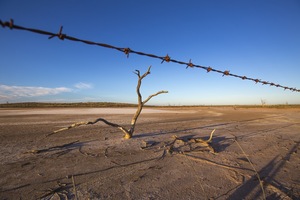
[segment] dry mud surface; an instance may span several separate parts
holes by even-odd
[[[166,109],[158,108],[144,109],[137,123],[135,135],[131,140],[125,140],[120,130],[106,125],[100,122],[93,125],[82,126],[71,129],[46,137],[47,134],[76,122],[93,120],[99,117],[125,126],[129,124],[135,110],[131,108],[73,109],[0,109],[0,199],[265,199],[300,199],[300,158],[299,154],[300,130],[300,109],[294,109],[246,108],[214,107],[212,108],[172,108]],[[171,150],[170,145],[175,135],[187,141],[192,138],[198,138],[207,139],[213,129],[216,129],[211,145],[215,149],[216,153],[205,147],[199,146],[191,148],[187,142],[177,141]],[[262,189],[256,171],[261,179]]]

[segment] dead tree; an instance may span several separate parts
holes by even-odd
[[[135,73],[138,77],[138,81],[137,84],[136,91],[138,98],[138,102],[137,109],[131,121],[131,124],[129,129],[126,128],[118,124],[112,123],[102,118],[99,118],[94,121],[85,122],[81,122],[75,123],[67,127],[57,130],[50,134],[48,136],[59,132],[83,125],[87,125],[94,124],[100,121],[110,126],[118,128],[124,133],[124,138],[126,139],[130,139],[133,135],[135,128],[137,120],[145,104],[153,97],[163,93],[168,93],[168,91],[163,91],[163,90],[149,96],[146,100],[142,101],[142,96],[140,92],[140,89],[142,81],[146,76],[150,74],[151,65],[146,72],[142,75],[141,75],[139,70],[135,70],[134,74]]]

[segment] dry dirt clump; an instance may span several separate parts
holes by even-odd
[[[300,158],[299,154],[300,132],[300,109],[241,108],[221,107],[192,107],[190,108],[145,108],[135,128],[135,133],[130,140],[123,139],[118,130],[104,124],[96,124],[92,126],[82,126],[63,132],[46,137],[49,133],[79,121],[91,121],[99,116],[124,126],[130,120],[135,111],[129,109],[111,108],[104,111],[99,108],[94,112],[92,108],[71,109],[0,109],[0,199],[300,199]]]

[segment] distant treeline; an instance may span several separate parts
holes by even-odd
[[[59,108],[78,107],[91,107],[95,108],[100,107],[136,107],[136,104],[121,103],[105,102],[88,102],[68,103],[50,103],[30,102],[23,102],[21,103],[6,103],[0,104],[0,108]]]
[[[21,103],[4,103],[0,104],[0,108],[64,108],[89,107],[93,108],[110,107],[135,107],[138,105],[136,104],[123,103],[105,102],[88,102],[66,103],[52,103],[30,102],[23,102]],[[168,108],[173,107],[177,108],[180,107],[231,107],[236,109],[237,108],[300,108],[300,104],[280,104],[276,105],[183,105],[177,106],[173,105],[163,106],[157,106],[145,105],[145,107],[159,107],[163,108],[164,107]]]

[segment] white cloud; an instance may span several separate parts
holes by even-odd
[[[72,89],[64,87],[51,88],[41,87],[18,86],[12,86],[4,85],[0,85],[0,101],[1,99],[3,100],[16,98],[23,97],[33,97],[51,95],[55,95],[61,93],[67,92],[71,92],[73,90]]]
[[[9,98],[9,96],[0,94],[0,100],[8,100]]]
[[[74,85],[77,89],[89,89],[93,87],[92,84],[80,82]]]

